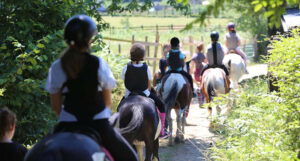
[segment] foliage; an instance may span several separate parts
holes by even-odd
[[[65,47],[63,40],[62,33],[63,26],[66,20],[72,15],[81,13],[93,16],[98,22],[99,30],[106,26],[101,21],[101,16],[94,10],[101,5],[93,1],[78,0],[75,2],[72,0],[46,0],[42,1],[36,0],[25,0],[21,1],[15,0],[5,0],[0,2],[0,18],[1,22],[0,27],[0,74],[0,107],[6,106],[16,112],[18,120],[17,129],[15,137],[16,141],[27,144],[32,144],[50,131],[55,123],[55,117],[49,105],[49,97],[44,88],[47,72],[50,65],[59,55]],[[97,50],[101,49],[101,44],[97,40],[98,45]]]
[[[272,73],[279,78],[278,85],[281,92],[268,94],[267,89],[266,81],[256,80],[252,80],[246,83],[242,91],[234,94],[233,109],[219,131],[222,137],[222,141],[218,141],[217,146],[213,147],[212,157],[216,160],[284,160],[300,160],[300,140],[299,136],[300,130],[300,99],[299,95],[300,89],[300,77],[299,72],[300,66],[299,39],[300,41],[299,31],[293,31],[292,37],[287,37],[279,36],[279,39],[273,41],[272,44],[271,54],[268,58],[269,68]]]

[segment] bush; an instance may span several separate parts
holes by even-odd
[[[101,5],[91,1],[77,1],[67,0],[63,1],[57,0],[24,0],[20,1],[12,0],[0,2],[0,18],[1,22],[0,27],[0,94],[0,107],[7,106],[17,114],[18,121],[15,140],[21,143],[30,144],[34,143],[51,130],[56,120],[54,115],[49,105],[49,97],[44,88],[47,72],[50,65],[59,55],[65,47],[63,40],[62,33],[63,26],[66,20],[72,15],[80,13],[84,13],[93,16],[99,23],[99,30],[105,26],[100,22],[101,18],[94,9]],[[101,46],[96,49],[101,49]]]
[[[257,81],[253,80],[245,84],[243,91],[235,94],[235,103],[231,112],[219,132],[222,138],[213,149],[212,157],[216,160],[282,160],[286,161],[291,160],[299,160],[300,140],[300,99],[299,95],[300,89],[300,49],[299,42],[300,40],[299,31],[294,30],[291,38],[287,37],[279,36],[279,38],[271,43],[272,47],[268,61],[270,65],[269,69],[279,80],[277,84],[280,92],[268,94],[267,89],[266,81]]]

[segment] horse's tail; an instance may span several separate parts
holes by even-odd
[[[136,130],[140,128],[143,122],[143,116],[144,118],[143,109],[141,106],[143,105],[134,104],[136,105],[134,105],[130,108],[132,115],[130,122],[128,123],[126,127],[120,129],[120,133],[123,134],[131,133]]]
[[[210,82],[207,87],[207,90],[209,97],[213,97],[216,96],[215,90],[211,82]]]
[[[164,101],[164,102],[166,106],[167,107],[171,107],[175,105],[175,103],[178,93],[178,84],[175,80],[171,87],[171,89],[168,94]]]

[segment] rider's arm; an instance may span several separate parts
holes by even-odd
[[[51,94],[50,93],[50,98],[52,109],[55,113],[58,117],[61,111],[62,101],[62,96],[60,91],[59,93]]]
[[[111,90],[107,89],[103,89],[102,94],[105,106],[106,107],[111,107],[112,103],[111,94]]]
[[[229,43],[227,38],[227,34],[225,37],[225,45],[228,49],[229,46]]]
[[[153,78],[152,79],[152,74],[150,69],[148,66],[147,70],[148,80],[148,89],[151,90],[151,81]]]

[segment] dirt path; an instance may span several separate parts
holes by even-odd
[[[186,126],[185,143],[180,144],[176,144],[171,147],[167,145],[169,139],[160,140],[160,146],[159,153],[161,161],[204,161],[209,160],[208,150],[212,145],[217,136],[210,132],[208,127],[209,123],[207,109],[199,108],[198,102],[193,98],[193,102],[190,108],[190,113],[187,119],[187,121],[190,126]],[[249,73],[243,76],[240,81],[267,74],[267,65],[263,64],[256,64],[247,68]],[[175,135],[176,126],[175,119],[175,114],[173,111],[172,116],[174,124],[173,123],[174,130],[173,135]]]
[[[207,118],[207,110],[199,107],[198,103],[194,101],[190,108],[190,113],[187,119],[188,126],[186,126],[185,135],[185,143],[180,144],[176,144],[171,147],[167,145],[169,139],[160,139],[160,148],[159,153],[161,161],[201,161],[208,160],[208,149],[212,144],[213,140],[215,136],[214,134],[210,132],[208,128],[209,122]],[[173,113],[171,118],[175,118],[175,113]],[[174,121],[173,127],[176,127],[176,123]]]

